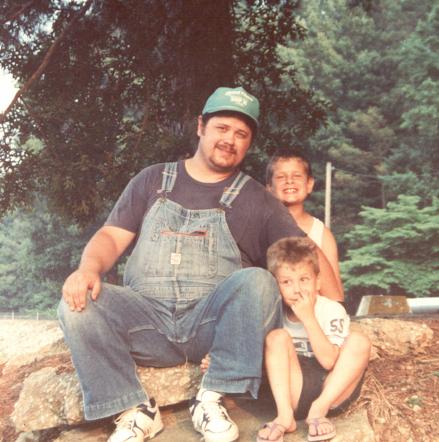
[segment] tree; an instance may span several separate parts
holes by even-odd
[[[360,212],[362,223],[356,226],[347,236],[349,247],[346,260],[341,263],[341,270],[349,302],[357,303],[362,295],[386,294],[411,296],[415,297],[438,296],[439,278],[439,199],[434,199],[431,205],[421,206],[419,196],[400,195],[396,201],[388,203],[385,209],[366,207]]]
[[[87,230],[82,232],[75,226],[65,226],[60,218],[49,213],[45,202],[36,198],[33,210],[18,210],[4,218],[0,225],[0,310],[8,309],[24,311],[38,310],[43,311],[54,310],[60,298],[63,281],[76,266],[82,249],[91,233]]]
[[[206,97],[219,85],[241,84],[260,97],[264,113],[270,117],[263,122],[254,156],[248,160],[249,172],[259,173],[261,157],[269,145],[268,138],[289,142],[294,136],[305,137],[314,132],[324,119],[325,113],[321,101],[314,99],[312,92],[297,85],[291,66],[287,69],[277,55],[278,44],[303,38],[305,29],[296,22],[294,14],[295,2],[238,1],[158,0],[135,1],[97,0],[85,2],[47,0],[39,2],[4,1],[0,9],[0,20],[3,24],[0,64],[20,82],[22,92],[14,106],[3,118],[8,137],[0,145],[0,215],[22,203],[35,190],[48,197],[50,207],[68,219],[86,224],[115,199],[130,178],[143,167],[154,162],[172,160],[189,155],[193,149],[194,117],[200,110]],[[35,139],[40,143],[36,150],[28,144]],[[290,86],[281,85],[281,79],[286,76]]]
[[[430,2],[410,0],[399,2],[384,0],[367,2],[338,0],[330,1],[310,0],[301,4],[302,24],[308,29],[307,38],[281,50],[281,56],[284,61],[294,63],[297,79],[301,85],[314,91],[318,97],[329,103],[327,124],[319,128],[309,141],[309,153],[319,181],[308,205],[315,214],[322,216],[323,201],[322,186],[325,162],[330,160],[334,168],[332,184],[332,216],[331,227],[336,235],[343,257],[347,249],[345,235],[361,221],[359,214],[362,206],[381,208],[401,194],[420,195],[423,204],[430,204],[433,197],[438,196],[437,169],[438,122],[437,83],[437,7]]]

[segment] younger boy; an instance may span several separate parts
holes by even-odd
[[[326,417],[329,411],[333,414],[341,412],[359,395],[362,379],[369,357],[369,350],[363,345],[357,345],[356,339],[348,339],[350,318],[341,304],[319,295],[319,270],[315,244],[308,238],[283,238],[268,248],[267,259],[268,270],[276,277],[283,301],[284,309],[284,328],[273,330],[266,336],[265,360],[268,377],[277,408],[277,417],[259,430],[257,441],[283,441],[283,435],[296,429],[296,419],[306,419],[308,426],[308,441],[329,440],[336,435],[334,426]]]

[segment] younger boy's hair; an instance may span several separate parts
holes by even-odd
[[[305,168],[308,177],[313,177],[312,172],[311,164],[305,153],[303,148],[299,146],[294,146],[290,148],[283,148],[276,150],[269,160],[266,167],[266,184],[269,185],[271,184],[273,176],[273,172],[274,166],[278,161],[292,159],[296,159],[302,162]]]
[[[302,263],[307,263],[311,264],[316,275],[319,274],[320,269],[319,268],[318,257],[316,249],[316,244],[308,237],[301,238],[295,237],[287,237],[277,241],[270,246],[267,251],[267,267],[270,272],[274,274],[278,270],[281,265],[289,265],[293,266]]]

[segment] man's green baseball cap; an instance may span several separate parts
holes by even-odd
[[[201,114],[213,113],[223,111],[234,111],[245,115],[255,122],[258,127],[259,107],[259,102],[257,98],[246,91],[241,87],[234,88],[222,87],[218,87],[214,92],[207,100]]]

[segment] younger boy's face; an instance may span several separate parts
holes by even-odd
[[[304,163],[300,159],[294,158],[289,158],[285,159],[280,159],[273,164],[273,174],[271,182],[267,185],[267,189],[283,203],[287,206],[304,202],[305,200],[312,191],[314,183],[313,178],[308,176]]]
[[[278,269],[275,274],[281,294],[284,303],[289,306],[293,304],[302,296],[309,296],[313,303],[315,302],[316,296],[320,288],[320,280],[318,274],[316,274],[311,263],[306,262],[302,262],[294,265],[294,266],[285,264],[281,265]]]

